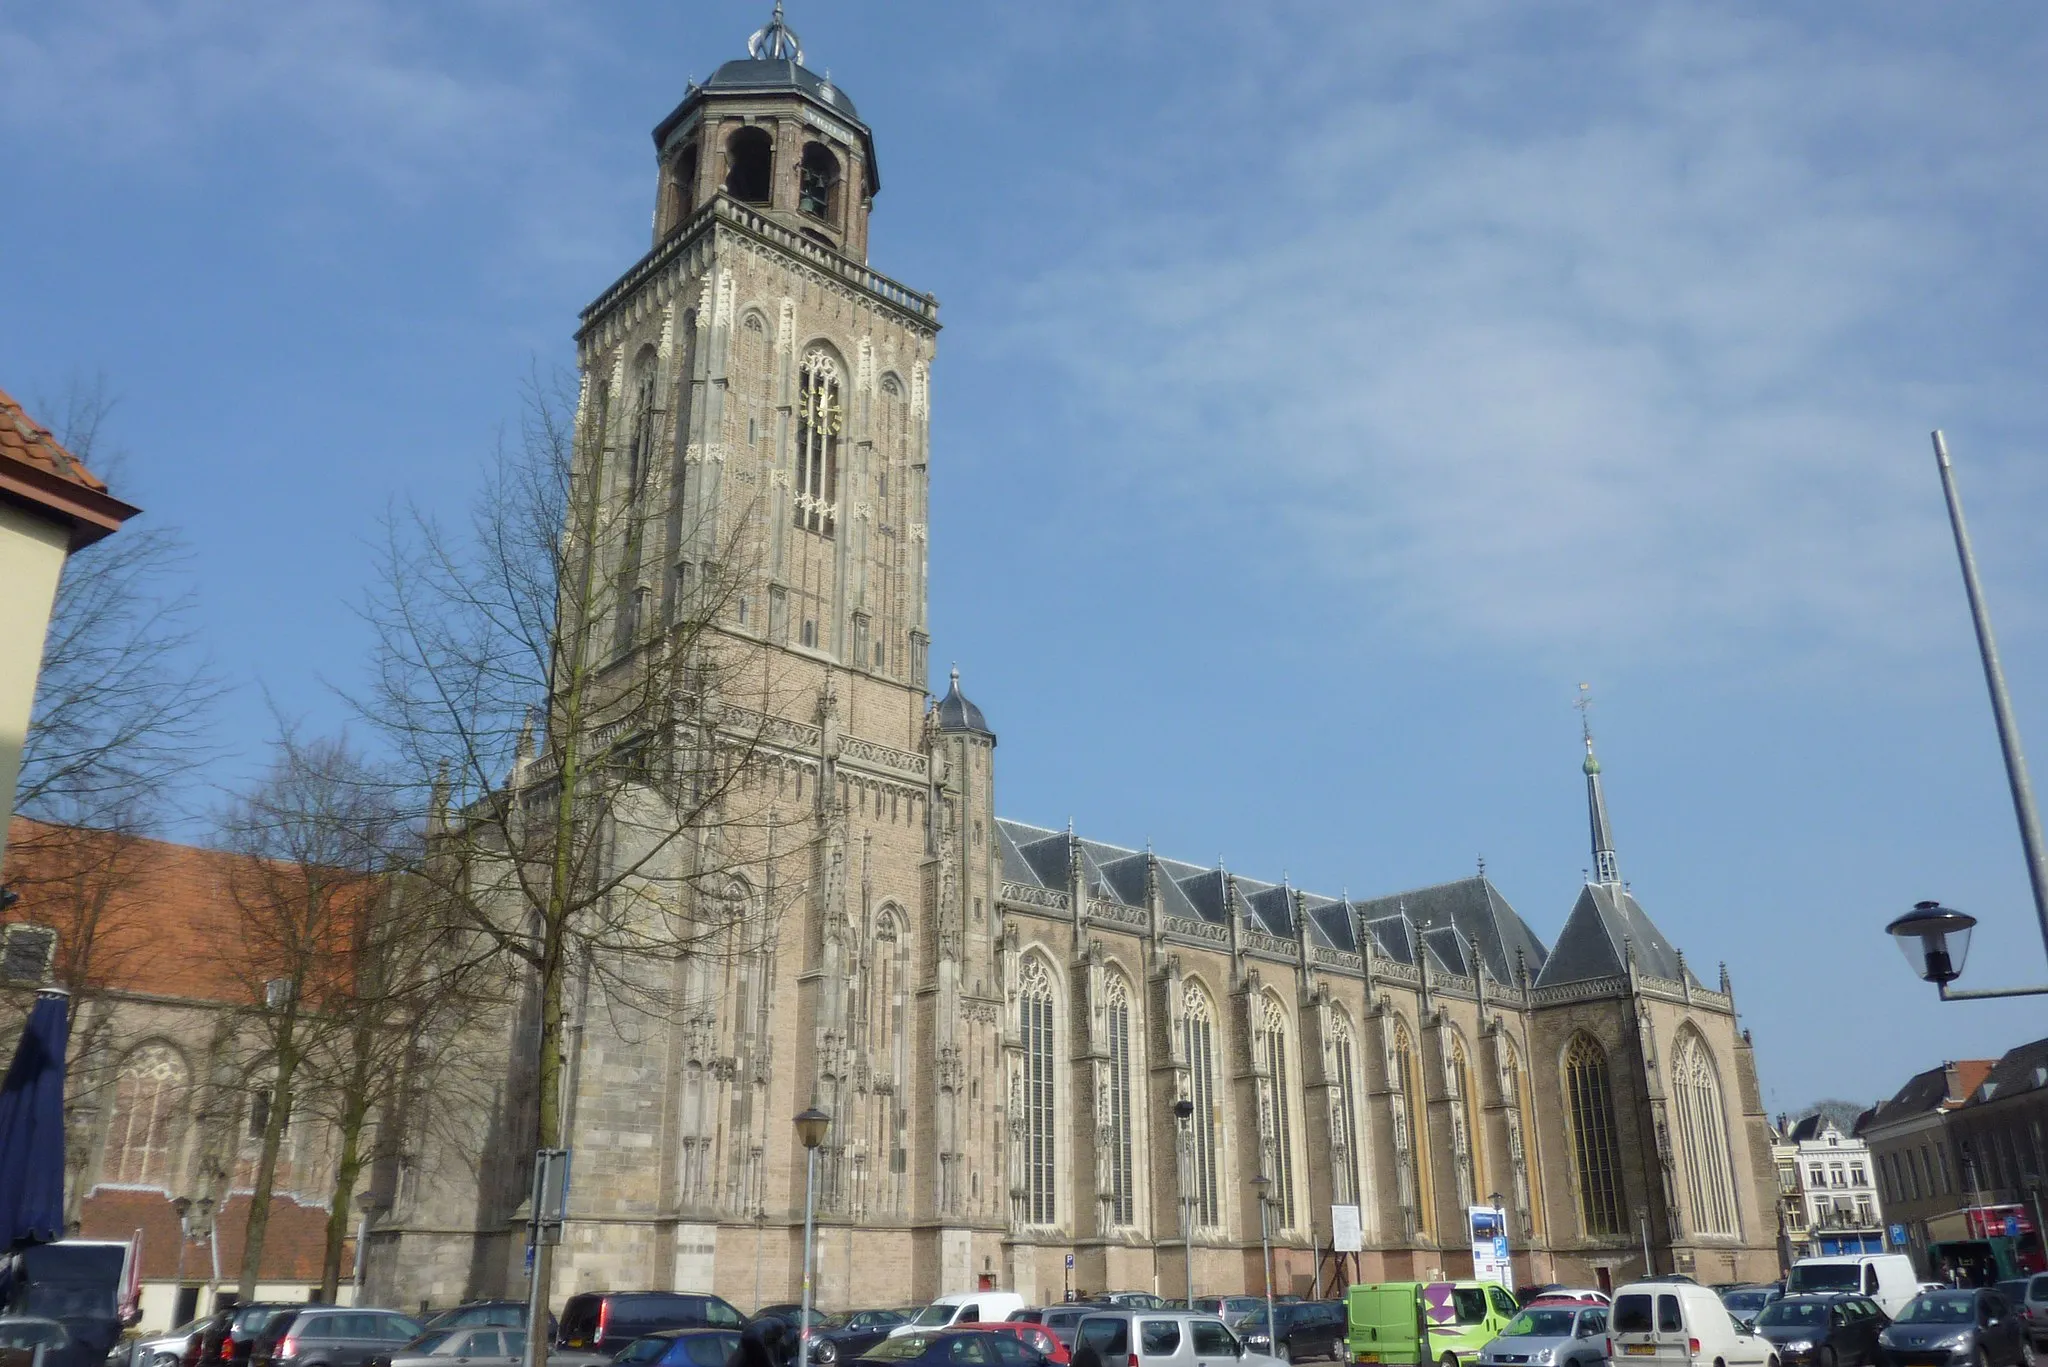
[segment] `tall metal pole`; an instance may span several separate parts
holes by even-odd
[[[1260,1217],[1265,1279],[1265,1303],[1267,1315],[1268,1353],[1278,1356],[1277,1327],[1274,1317],[1272,1257],[1268,1216],[1268,1202],[1265,1192],[1261,1191],[1259,1195]]]
[[[1971,610],[2027,864],[2044,950],[2048,953],[2048,860],[2032,789],[1965,522],[1943,433],[1937,429],[1931,435]]]
[[[807,1146],[807,1164],[802,1300],[802,1311],[799,1324],[799,1342],[797,1367],[809,1367],[809,1330],[811,1317],[813,1286],[813,1243],[815,1176],[817,1148]]]
[[[1178,1123],[1178,1171],[1188,1310],[1194,1310],[1194,1290],[1192,1234],[1193,1230],[1190,1179],[1193,1135],[1190,1116],[1181,1115],[1177,1106],[1175,1112]]]

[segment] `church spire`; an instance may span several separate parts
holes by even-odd
[[[1586,753],[1582,768],[1586,778],[1591,840],[1594,858],[1593,881],[1605,884],[1620,885],[1618,863],[1600,777],[1601,767],[1595,752],[1589,714],[1591,704],[1590,685],[1581,682],[1579,699],[1575,705],[1581,713],[1583,735]]]

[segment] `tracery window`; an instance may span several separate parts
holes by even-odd
[[[1406,1132],[1406,1147],[1398,1155],[1405,1198],[1412,1206],[1417,1234],[1428,1238],[1432,1227],[1432,1194],[1429,1177],[1427,1119],[1421,1087],[1420,1063],[1413,1040],[1405,1024],[1397,1019],[1394,1028],[1393,1060],[1395,1088],[1401,1100]]]
[[[814,349],[805,355],[800,371],[797,440],[795,522],[798,527],[830,538],[835,529],[839,444],[843,425],[841,375],[836,361],[822,349]]]
[[[1462,1039],[1453,1036],[1451,1051],[1451,1066],[1458,1097],[1461,1158],[1460,1181],[1460,1205],[1472,1204],[1479,1195],[1477,1175],[1482,1165],[1478,1113],[1468,1055]]]
[[[1135,1221],[1135,1194],[1132,1089],[1132,1012],[1129,991],[1121,979],[1112,979],[1107,991],[1109,1074],[1109,1099],[1110,1217],[1113,1224],[1127,1226]]]
[[[1332,1135],[1335,1204],[1362,1206],[1360,1168],[1355,1083],[1355,1044],[1349,1025],[1339,1022],[1333,1033],[1332,1057],[1334,1070],[1335,1100]]]
[[[1582,1032],[1571,1041],[1564,1056],[1565,1090],[1584,1231],[1591,1237],[1623,1233],[1620,1168],[1608,1062],[1604,1051],[1596,1041]]]
[[[177,1106],[188,1083],[187,1069],[177,1052],[166,1044],[151,1044],[135,1049],[121,1065],[117,1076],[101,1179],[115,1184],[146,1185],[168,1188],[171,1178],[171,1131]]]
[[[1190,1099],[1195,1107],[1191,1122],[1193,1133],[1189,1199],[1196,1224],[1213,1228],[1220,1224],[1216,1099],[1217,1095],[1214,1014],[1206,993],[1192,980],[1186,984],[1183,997],[1183,1029],[1185,1052],[1190,1074]]]
[[[1697,1032],[1687,1028],[1680,1036],[1674,1073],[1682,1151],[1694,1207],[1694,1226],[1697,1233],[1731,1235],[1739,1233],[1733,1175],[1727,1140],[1727,1124],[1717,1074],[1705,1044]]]
[[[1277,1002],[1268,997],[1263,1003],[1266,1064],[1269,1076],[1269,1100],[1272,1110],[1267,1134],[1273,1146],[1268,1173],[1272,1180],[1271,1197],[1279,1215],[1281,1229],[1292,1228],[1296,1222],[1295,1191],[1292,1143],[1292,1102],[1288,1083],[1286,1022],[1284,1012]]]
[[[1055,1144],[1054,1011],[1051,979],[1042,962],[1034,958],[1027,961],[1020,986],[1020,1032],[1024,1056],[1025,1182],[1025,1221],[1030,1224],[1049,1225],[1056,1220],[1055,1183]]]

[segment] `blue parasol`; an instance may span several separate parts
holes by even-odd
[[[68,993],[48,988],[39,993],[0,1089],[0,1250],[55,1240],[62,1236],[64,1221],[64,1083],[68,1026]]]

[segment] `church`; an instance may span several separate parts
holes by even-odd
[[[1101,1289],[1213,1294],[1263,1290],[1269,1238],[1275,1294],[1328,1294],[1344,1281],[1472,1275],[1469,1207],[1503,1208],[1518,1281],[1612,1286],[1654,1271],[1719,1283],[1778,1275],[1771,1135],[1726,968],[1702,981],[1622,881],[1591,734],[1583,758],[1594,867],[1552,944],[1540,939],[1485,874],[1353,900],[998,815],[996,728],[953,677],[936,702],[928,692],[928,489],[947,464],[927,438],[939,325],[937,301],[868,267],[869,217],[882,186],[875,137],[848,92],[816,72],[777,7],[774,19],[654,127],[653,245],[581,314],[579,452],[645,470],[624,496],[656,499],[632,591],[613,606],[622,650],[658,636],[722,547],[738,546],[743,578],[716,627],[774,686],[725,700],[764,719],[757,757],[789,824],[730,895],[774,907],[754,951],[697,965],[670,1019],[644,1029],[592,987],[572,1003],[561,1109],[574,1175],[550,1296],[600,1289],[712,1290],[744,1309],[796,1298],[802,1276],[807,1157],[792,1118],[814,1106],[832,1119],[817,1158],[817,1301],[828,1308],[914,1303],[940,1293],[999,1287],[1041,1302]],[[401,1305],[523,1293],[524,1138],[506,1104],[476,1125],[408,1124],[367,1230],[366,1299]],[[517,1013],[500,1024],[507,1056],[519,1051]]]

